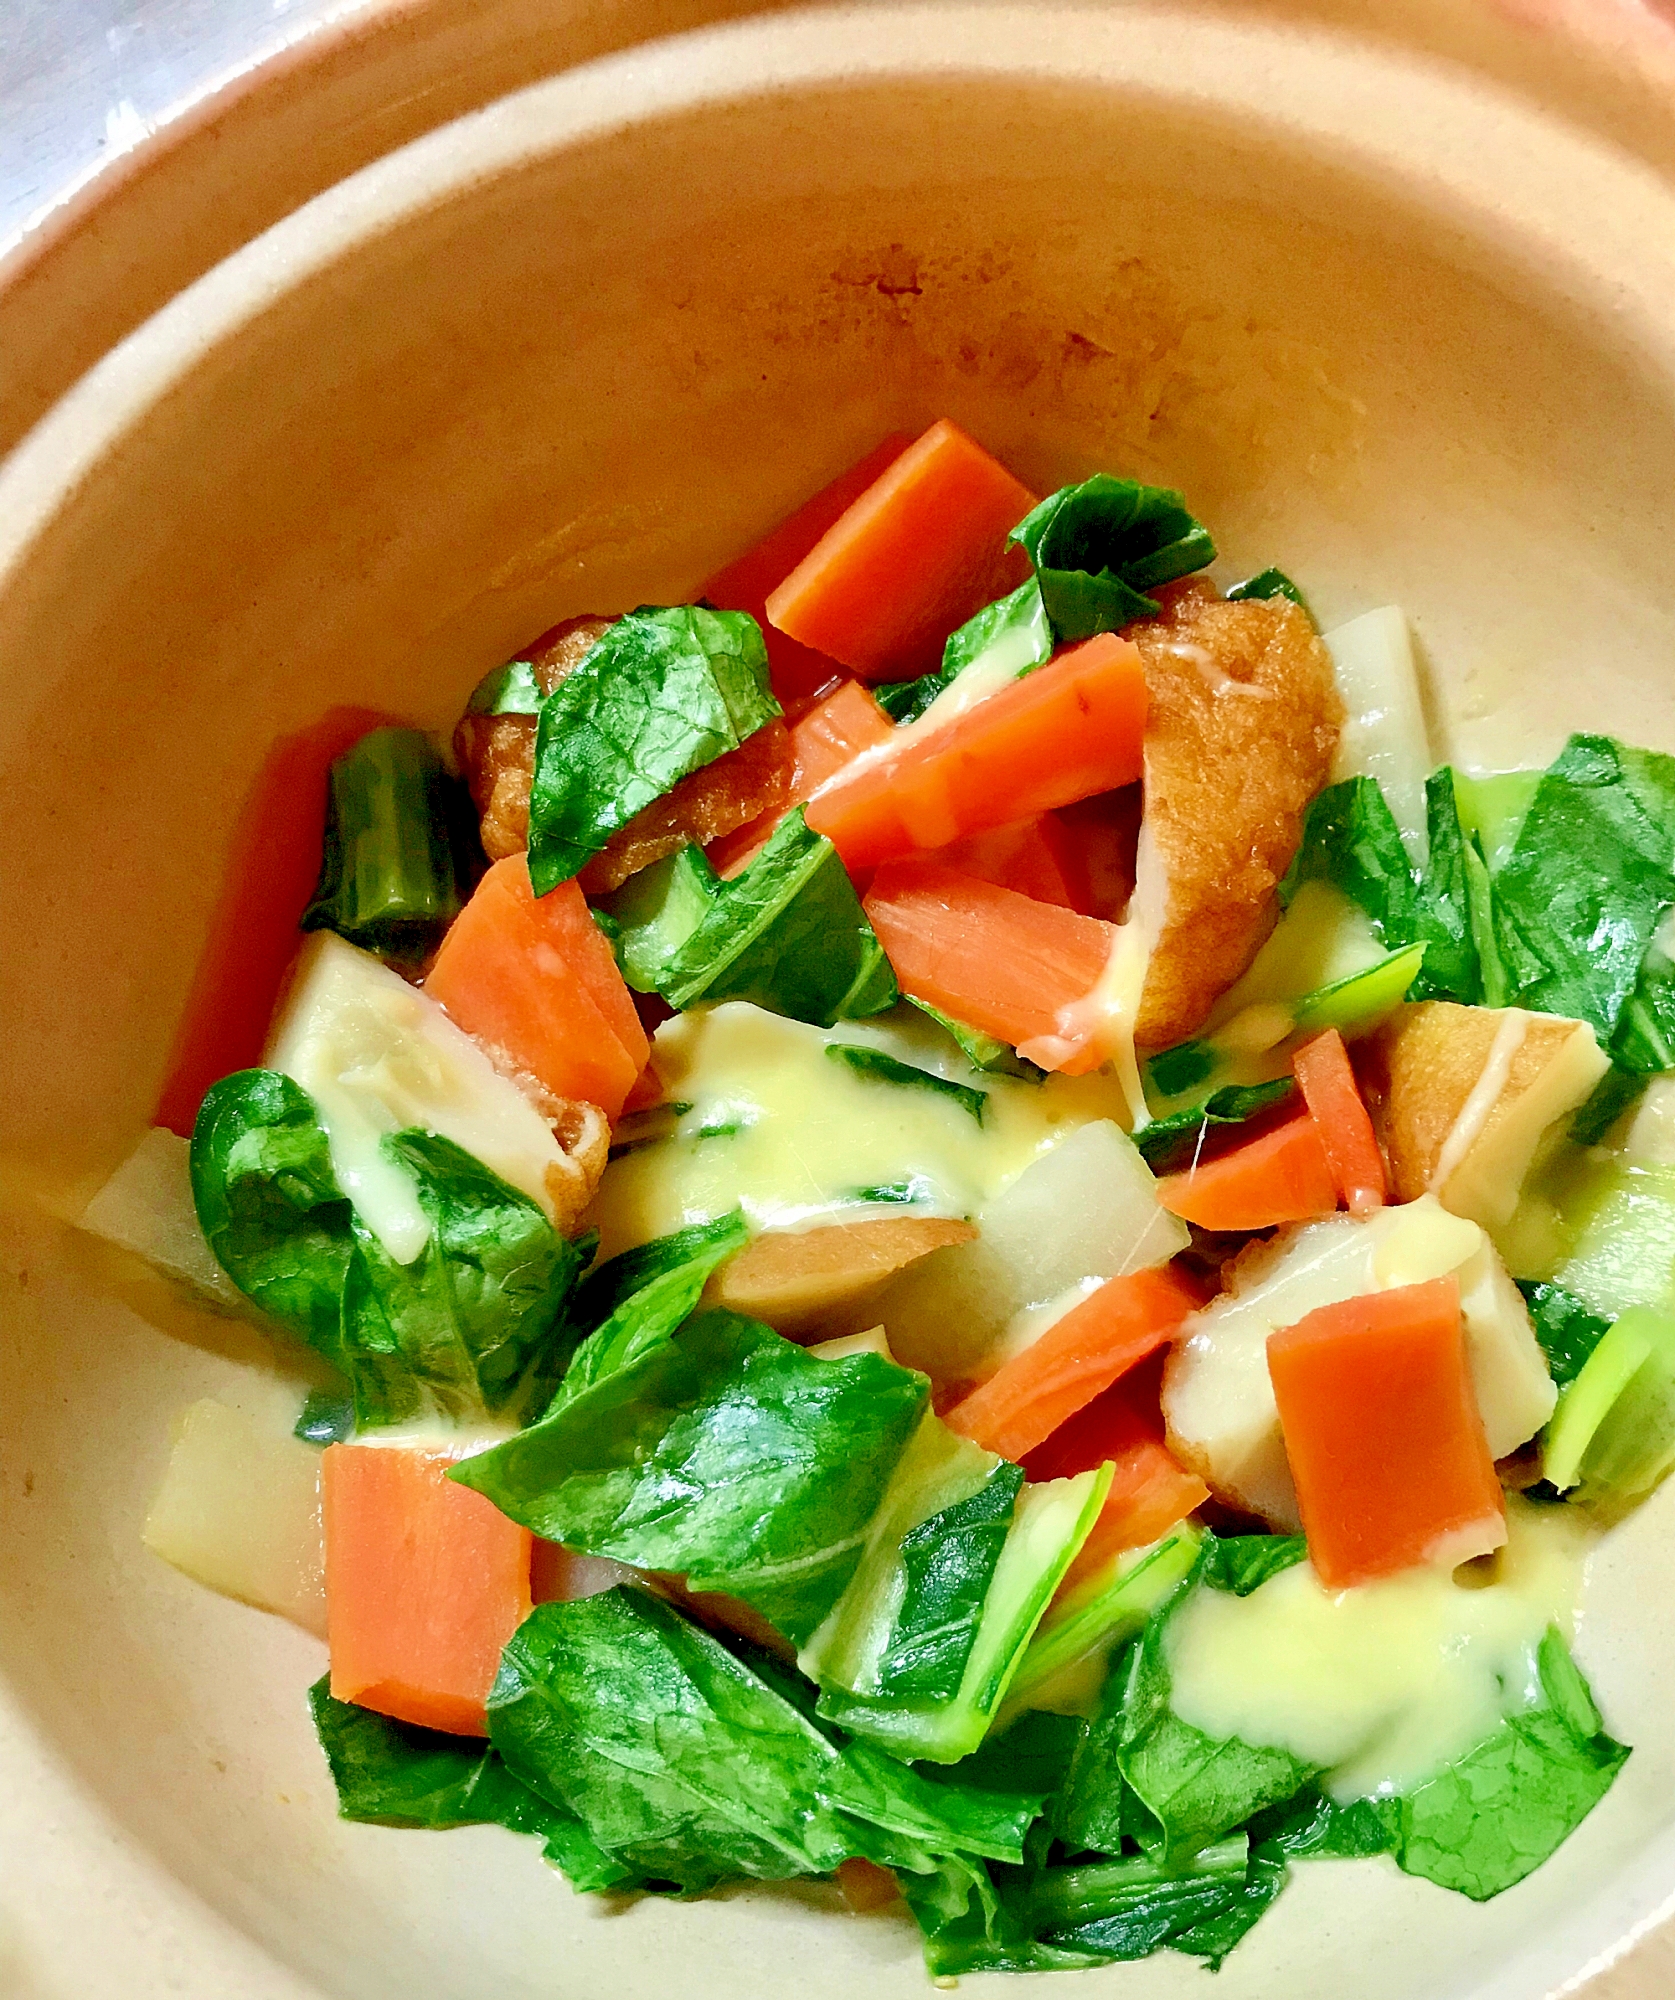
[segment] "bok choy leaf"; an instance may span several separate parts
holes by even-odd
[[[823,1026],[880,1012],[900,997],[893,974],[834,846],[807,827],[800,807],[783,819],[759,854],[739,875],[722,882],[694,848],[632,879],[609,905],[610,935],[625,977],[642,990],[655,990],[682,1012],[702,1002],[745,1000],[785,1016]]]
[[[927,1381],[869,1352],[825,1362],[747,1318],[712,1310],[694,1317],[672,1337],[648,1340],[634,1357],[555,1405],[543,1421],[455,1467],[451,1476],[483,1493],[513,1519],[573,1549],[651,1569],[685,1573],[692,1589],[721,1591],[743,1599],[795,1644],[806,1640],[838,1599],[860,1560],[865,1531],[925,1406]]]
[[[817,1723],[795,1678],[749,1647],[725,1644],[644,1591],[620,1587],[596,1597],[537,1608],[508,1643],[488,1707],[491,1742],[514,1774],[540,1796],[582,1822],[596,1846],[633,1875],[693,1892],[737,1876],[774,1880],[830,1872],[853,1856],[906,1872],[931,1872],[946,1858],[1021,1860],[1023,1835],[1041,1798],[933,1782],[860,1745],[848,1745]]]
[[[277,1072],[257,1070],[222,1079],[207,1094],[194,1131],[191,1174],[200,1223],[223,1268],[257,1305],[332,1361],[350,1381],[359,1428],[390,1424],[435,1408],[457,1416],[514,1405],[533,1374],[553,1369],[565,1303],[580,1273],[583,1252],[556,1233],[538,1207],[450,1140],[420,1130],[385,1135],[380,1150],[411,1179],[429,1231],[413,1261],[398,1263],[339,1191],[325,1137],[308,1093]]]
[[[529,817],[529,869],[535,893],[543,895],[574,876],[628,822],[687,776],[735,748],[782,712],[770,691],[767,655],[759,625],[749,614],[690,606],[642,608],[616,621],[541,704]]]
[[[308,1691],[316,1730],[337,1790],[340,1818],[407,1828],[444,1829],[489,1823],[541,1839],[546,1855],[579,1890],[617,1890],[641,1886],[631,1869],[606,1854],[590,1837],[579,1818],[516,1779],[496,1751],[480,1741],[417,1727],[331,1697],[327,1675]]]
[[[1053,633],[1059,641],[1079,640],[1157,615],[1160,608],[1147,592],[1206,566],[1216,555],[1211,535],[1192,517],[1179,493],[1100,473],[1079,484],[1063,488],[1040,503],[1008,537],[1029,554]]]
[[[450,828],[460,815],[453,786],[430,739],[419,731],[392,727],[371,731],[332,764],[321,871],[314,894],[299,923],[304,931],[328,929],[386,958],[423,959],[462,907]]]

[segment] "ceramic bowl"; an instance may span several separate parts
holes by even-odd
[[[845,1919],[821,1886],[622,1909],[575,1897],[522,1846],[489,1829],[424,1837],[338,1823],[301,1697],[322,1656],[305,1634],[201,1591],[143,1553],[137,1532],[177,1408],[203,1393],[273,1410],[292,1392],[251,1335],[180,1307],[61,1222],[146,1126],[246,793],[272,739],[348,701],[445,727],[478,676],[536,630],[575,611],[675,599],[889,429],[951,414],[1042,490],[1101,466],[1181,486],[1216,532],[1228,576],[1282,561],[1328,621],[1395,599],[1422,639],[1438,748],[1470,767],[1545,761],[1574,726],[1675,747],[1675,193],[1648,161],[1473,74],[1319,29],[1174,10],[957,7],[779,15],[647,45],[503,98],[335,185],[195,282],[92,370],[0,470],[0,1143],[8,1193],[0,1466],[8,1522],[0,1585],[0,1990],[45,1996],[531,1996],[919,1996],[925,1987],[913,1934],[893,1918]],[[1675,1495],[1666,1493],[1607,1542],[1590,1585],[1578,1650],[1614,1730],[1637,1747],[1616,1790],[1549,1867],[1484,1909],[1370,1863],[1310,1868],[1218,1978],[1220,2000],[1533,2000],[1599,1968],[1675,1896]],[[1197,1967],[1168,1957],[1082,1976],[1078,1991],[1160,2000],[1204,1991]],[[1657,1971],[1604,1975],[1617,1995],[1667,1991]]]

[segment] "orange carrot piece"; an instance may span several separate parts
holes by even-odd
[[[1166,1209],[1201,1228],[1225,1232],[1249,1231],[1322,1217],[1338,1209],[1338,1192],[1318,1125],[1306,1109],[1229,1152],[1159,1181],[1158,1198]]]
[[[611,952],[574,880],[538,899],[532,894],[525,857],[517,854],[493,864],[446,936],[424,985],[465,1031],[500,1051],[559,1097],[599,1104],[614,1122],[649,1058],[649,1043]]]
[[[1170,1269],[1142,1271],[1109,1279],[944,1416],[949,1428],[1007,1459],[1020,1460],[1134,1365],[1167,1341],[1184,1318],[1203,1302],[1195,1288]]]
[[[1340,1032],[1328,1029],[1305,1045],[1294,1057],[1293,1069],[1306,1104],[1317,1125],[1337,1190],[1351,1213],[1360,1217],[1383,1206],[1387,1198],[1386,1166]]]
[[[654,1065],[648,1060],[625,1099],[623,1107],[624,1114],[652,1108],[662,1102],[666,1092],[666,1088]]]
[[[1114,792],[1098,795],[1057,810],[1054,816],[1072,847],[1076,872],[1073,879],[1086,898],[1075,905],[1081,913],[1116,923],[1126,919],[1135,885],[1139,828],[1142,814],[1141,786],[1137,784]]]
[[[1102,1568],[1117,1554],[1158,1540],[1209,1499],[1208,1487],[1200,1478],[1181,1467],[1163,1444],[1163,1422],[1158,1401],[1159,1369],[1145,1361],[1087,1405],[1026,1458],[1025,1469],[1032,1482],[1071,1477],[1107,1462],[1113,1466],[1113,1480],[1099,1519],[1060,1587],[1062,1595]]]
[[[894,1904],[901,1899],[901,1892],[895,1876],[887,1869],[861,1857],[852,1857],[840,1863],[835,1873],[837,1885],[849,1911],[862,1914]]]
[[[1506,1537],[1504,1504],[1468,1371],[1456,1277],[1451,1276],[1322,1307],[1267,1340],[1267,1360],[1312,1562],[1328,1589],[1343,1589],[1424,1562],[1456,1564],[1499,1547]]]
[[[1060,1592],[1069,1592],[1120,1554],[1160,1540],[1209,1499],[1209,1490],[1204,1480],[1182,1468],[1164,1446],[1144,1437],[1117,1451],[1110,1459],[1115,1471],[1101,1514],[1061,1583]]]
[[[971,1026],[1013,1044],[1057,1034],[1060,1014],[1092,991],[1106,969],[1116,934],[1113,926],[961,874],[925,858],[911,858],[880,867],[863,904],[904,992]]]
[[[763,627],[774,694],[792,718],[843,671],[836,660],[799,642],[767,622],[766,599],[856,501],[913,442],[908,432],[890,433],[868,454],[800,507],[747,553],[714,574],[699,594],[718,608],[746,611]]]
[[[1036,497],[966,434],[944,418],[922,434],[844,513],[767,598],[767,617],[778,630],[872,680],[905,678],[937,665],[947,636],[989,602],[1019,586],[1030,572],[1022,551],[1007,547],[1006,536],[1037,504]]]
[[[1132,642],[1107,632],[1058,654],[1049,664],[1000,689],[928,735],[908,734],[898,750],[831,782],[808,803],[809,826],[832,839],[852,872],[916,850],[925,850],[1130,784],[1140,776],[1147,699],[1142,657]]]
[[[705,853],[719,874],[729,877],[738,874],[758,854],[785,813],[809,797],[856,756],[891,739],[895,727],[869,691],[858,682],[846,679],[836,690],[802,714],[790,729],[793,771],[789,794],[785,804],[710,844]]]
[[[1060,907],[1088,914],[1089,892],[1086,872],[1067,827],[1056,813],[1049,812],[977,834],[933,852],[929,858],[971,876]]]
[[[455,1455],[444,1451],[336,1444],[322,1454],[322,1495],[332,1695],[408,1722],[458,1735],[486,1734],[485,1704],[505,1644],[531,1607],[531,1534],[513,1523],[481,1495],[446,1477]]]
[[[302,938],[298,925],[315,889],[321,865],[331,765],[367,733],[395,722],[385,714],[358,707],[339,707],[308,728],[275,743],[239,813],[224,882],[181,1018],[153,1121],[189,1138],[202,1098],[212,1081],[259,1062],[276,1002]]]

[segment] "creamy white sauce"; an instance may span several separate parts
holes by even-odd
[[[1511,1496],[1508,1544],[1492,1562],[1453,1573],[1441,1568],[1415,1569],[1346,1591],[1329,1593],[1305,1562],[1243,1597],[1201,1590],[1170,1624],[1167,1643],[1175,1712],[1208,1734],[1286,1750],[1326,1769],[1328,1789],[1339,1799],[1409,1790],[1480,1741],[1505,1717],[1536,1698],[1535,1653],[1549,1625],[1572,1633],[1590,1535],[1571,1510],[1538,1507]]]
[[[917,1181],[917,1212],[964,1216],[980,1208],[1066,1135],[1091,1121],[1122,1116],[1121,1089],[1108,1077],[1049,1078],[1041,1084],[977,1074],[951,1053],[955,1045],[930,1023],[848,1024],[829,1032],[781,1018],[743,1002],[680,1015],[658,1028],[653,1057],[669,1100],[686,1104],[671,1133],[616,1158],[607,1171],[591,1217],[601,1231],[603,1256],[740,1206],[753,1229],[808,1227],[841,1213],[854,1219],[858,1190]],[[982,1123],[940,1092],[868,1079],[825,1054],[829,1042],[872,1045],[920,1068],[933,1068],[988,1095]],[[900,1208],[882,1204],[871,1213],[900,1213]]]
[[[1511,1068],[1527,1036],[1531,1017],[1523,1010],[1512,1008],[1504,1010],[1482,1070],[1460,1110],[1441,1148],[1426,1191],[1440,1193],[1478,1140],[1494,1108],[1508,1085]]]
[[[1383,948],[1366,914],[1331,884],[1315,881],[1304,884],[1246,972],[1216,1002],[1204,1031],[1224,1040],[1221,1027],[1257,1007],[1281,1006],[1289,1034],[1294,1013],[1291,1003],[1303,995],[1369,968],[1383,957]]]

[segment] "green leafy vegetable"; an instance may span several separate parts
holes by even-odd
[[[1169,1858],[1185,1856],[1218,1839],[1262,1809],[1291,1799],[1317,1770],[1285,1750],[1247,1744],[1236,1738],[1217,1739],[1181,1720],[1170,1707],[1171,1682],[1162,1641],[1165,1619],[1150,1624],[1132,1651],[1126,1683],[1112,1679],[1121,1714],[1109,1718],[1116,1728],[1116,1761],[1125,1782],[1156,1823],[1142,1839]],[[1103,1709],[1094,1729],[1095,1738],[1107,1717]]]
[[[541,704],[530,805],[529,868],[536,894],[545,894],[573,876],[629,821],[687,776],[738,746],[781,712],[770,691],[766,650],[757,621],[745,613],[690,606],[642,608],[615,622]]]
[[[1007,1536],[1023,1477],[1021,1469],[953,1432],[927,1411],[897,1465],[867,1530],[860,1558],[846,1588],[800,1654],[799,1665],[817,1683],[853,1694],[952,1698],[957,1695],[980,1624],[985,1599]]]
[[[341,1302],[355,1245],[352,1207],[337,1185],[326,1138],[310,1098],[298,1085],[277,1072],[251,1069],[220,1080],[206,1093],[195,1122],[189,1158],[194,1202],[200,1225],[221,1267],[258,1307],[349,1373],[342,1346]]]
[[[1675,1312],[1637,1305],[1624,1312],[1597,1341],[1562,1396],[1547,1429],[1542,1469],[1547,1480],[1561,1492],[1580,1483],[1591,1496],[1625,1502],[1648,1492],[1675,1467]]]
[[[392,727],[371,731],[332,764],[321,874],[299,926],[305,931],[332,929],[356,944],[387,957],[421,957],[433,948],[461,906],[449,826],[456,816],[452,784],[430,739],[419,731]]]
[[[998,1463],[981,1489],[916,1525],[903,1536],[899,1547],[905,1590],[876,1671],[877,1693],[886,1698],[957,1693],[979,1628],[991,1579],[1008,1535],[1023,1476],[1021,1467]]]
[[[1269,567],[1228,589],[1225,596],[1231,601],[1285,599],[1308,611],[1307,601],[1299,587],[1284,571],[1276,567]]]
[[[1611,1321],[1589,1311],[1582,1301],[1554,1282],[1519,1280],[1519,1285],[1555,1386],[1562,1391],[1574,1381],[1608,1329]]]
[[[410,1174],[432,1230],[415,1262],[398,1265],[337,1188],[323,1131],[309,1095],[285,1076],[258,1069],[223,1079],[207,1093],[195,1128],[191,1163],[195,1203],[206,1237],[229,1276],[269,1315],[302,1337],[337,1366],[352,1388],[358,1426],[374,1428],[436,1407],[455,1414],[508,1407],[540,1373],[555,1369],[565,1302],[579,1275],[583,1253],[555,1232],[540,1209],[453,1142],[418,1130],[386,1135],[381,1149]]]
[[[903,1876],[901,1887],[924,1933],[926,1965],[935,1976],[952,1976],[975,1971],[1052,1971],[1141,1959],[1164,1947],[1207,1958],[1213,1969],[1262,1913],[1284,1882],[1284,1857],[1255,1854],[1241,1834],[1171,1867],[1141,1853],[1030,1870],[951,1861],[934,1877]],[[1252,1897],[1253,1879],[1266,1893]]]
[[[825,1046],[827,1056],[850,1069],[859,1076],[891,1085],[924,1089],[944,1096],[982,1124],[987,1100],[987,1092],[957,1083],[903,1062],[872,1046],[847,1043],[832,1043]]]
[[[910,1004],[942,1027],[956,1043],[973,1069],[981,1073],[1001,1075],[1034,1082],[1042,1082],[1046,1073],[1037,1066],[1018,1056],[1010,1045],[953,1019],[927,1002],[908,995]]]
[[[1145,593],[1207,565],[1216,554],[1210,535],[1187,510],[1180,494],[1099,473],[1078,485],[1063,488],[1043,501],[1012,531],[1009,540],[1023,547],[1031,559],[1052,631],[1058,640],[1082,639],[1157,615],[1160,606]]]
[[[987,606],[949,636],[945,643],[941,672],[944,685],[949,685],[978,660],[990,660],[1001,649],[1020,675],[1049,661],[1054,643],[1039,584],[1033,579],[1017,590]]]
[[[1411,999],[1445,998],[1476,1005],[1483,998],[1481,969],[1474,941],[1464,833],[1461,829],[1452,773],[1446,767],[1428,778],[1426,790],[1430,859],[1424,876],[1415,876],[1395,818],[1376,780],[1360,775],[1323,790],[1310,805],[1298,850],[1278,891],[1282,907],[1289,905],[1305,882],[1323,879],[1366,911],[1386,948],[1425,947],[1423,967],[1414,981]]]
[[[1600,1144],[1620,1117],[1640,1098],[1648,1083],[1647,1073],[1618,1067],[1614,1064],[1601,1079],[1588,1099],[1572,1118],[1568,1136],[1574,1145],[1588,1147]]]
[[[1455,772],[1455,792],[1464,832],[1482,853],[1490,877],[1498,874],[1514,849],[1523,819],[1544,775],[1540,771],[1522,770],[1473,775]]]
[[[899,726],[904,726],[918,719],[947,686],[938,668],[909,680],[877,685],[872,691],[881,709]]]
[[[1517,1883],[1550,1856],[1603,1797],[1630,1752],[1606,1734],[1594,1701],[1558,1630],[1551,1629],[1538,1651],[1539,1696],[1535,1705],[1511,1716],[1481,1744],[1396,1804],[1397,1860],[1403,1870],[1484,1901]]]
[[[1244,1598],[1275,1576],[1308,1559],[1305,1535],[1260,1534],[1230,1537],[1212,1537],[1207,1540],[1203,1577],[1207,1586]]]
[[[347,1820],[435,1830],[492,1823],[542,1840],[546,1857],[558,1865],[577,1889],[602,1890],[640,1886],[631,1870],[602,1852],[578,1818],[514,1778],[496,1751],[478,1740],[419,1728],[332,1698],[327,1676],[309,1689],[310,1710],[338,1792],[339,1816]]]
[[[980,661],[989,669],[1019,677],[1048,661],[1052,656],[1054,641],[1037,580],[1033,579],[1015,592],[987,606],[947,638],[940,668],[912,680],[876,687],[873,692],[881,705],[899,726],[915,721],[960,675]]]
[[[829,1872],[853,1856],[904,1871],[932,1872],[945,1857],[1021,1859],[1023,1834],[1041,1799],[934,1783],[859,1745],[845,1745],[816,1722],[795,1679],[749,1648],[727,1646],[642,1590],[620,1588],[583,1601],[538,1607],[509,1642],[489,1705],[490,1740],[513,1772],[534,1791],[583,1822],[594,1844],[627,1872],[692,1892],[739,1875],[769,1880]]]
[[[981,1616],[956,1689],[929,1696],[848,1690],[828,1683],[820,1698],[820,1715],[902,1757],[949,1764],[975,1751],[995,1720],[1024,1654],[1064,1575],[1097,1518],[1110,1484],[1111,1468],[1104,1466],[1075,1478],[1023,1486],[1017,1494],[1008,1532],[984,1594]],[[952,1567],[961,1561],[958,1545],[938,1530],[933,1539]]]
[[[1199,1535],[1197,1528],[1185,1522],[1161,1540],[1145,1548],[1124,1551],[1054,1600],[1036,1633],[1012,1683],[996,1728],[1004,1730],[1015,1715],[1038,1705],[1091,1714],[1097,1706],[1113,1653],[1135,1635],[1195,1565]]]
[[[355,1431],[355,1406],[353,1394],[345,1390],[316,1390],[309,1391],[292,1433],[298,1440],[322,1447],[351,1440]]]
[[[537,715],[545,697],[536,679],[532,665],[528,661],[515,660],[493,670],[478,683],[467,704],[466,714],[494,716],[505,714]]]
[[[451,1476],[487,1495],[505,1514],[550,1540],[650,1569],[683,1572],[693,1589],[725,1591],[749,1603],[796,1644],[806,1640],[840,1595],[859,1561],[864,1534],[926,1403],[926,1380],[869,1352],[824,1362],[752,1321],[714,1310],[694,1317],[675,1336],[638,1343],[632,1357],[556,1405],[540,1423],[455,1467]]]
[[[619,1298],[606,1317],[584,1337],[544,1414],[551,1415],[668,1341],[693,1312],[712,1272],[748,1242],[748,1228],[736,1210],[709,1223],[697,1225],[623,1254],[584,1286],[571,1325],[577,1331],[600,1302],[615,1291]]]
[[[1147,1093],[1163,1113],[1154,1123],[1181,1118],[1163,1137],[1170,1142],[1182,1129],[1196,1132],[1209,1099],[1236,1079],[1247,1090],[1257,1078],[1271,1083],[1289,1075],[1293,1051],[1308,1037],[1334,1027],[1349,1037],[1365,1033],[1383,1019],[1408,995],[1427,953],[1424,944],[1390,952],[1372,965],[1288,1002],[1255,1003],[1209,1034],[1161,1051],[1147,1062],[1143,1075]]]
[[[898,1182],[877,1184],[857,1188],[844,1198],[857,1204],[884,1203],[906,1205],[929,1203],[939,1198],[935,1183],[926,1175],[915,1175]]]
[[[707,1271],[748,1242],[748,1228],[737,1210],[662,1236],[625,1251],[590,1271],[579,1286],[569,1315],[572,1328],[584,1338],[603,1325],[627,1302],[665,1274],[702,1262]],[[683,1113],[691,1109],[691,1105],[674,1105],[662,1108]]]
[[[1165,1174],[1186,1166],[1197,1155],[1211,1127],[1236,1126],[1290,1098],[1296,1089],[1293,1078],[1283,1077],[1252,1086],[1227,1086],[1214,1090],[1204,1101],[1152,1121],[1133,1135],[1137,1147],[1154,1173]]]
[[[1588,1021],[1609,1047],[1638,988],[1657,929],[1675,897],[1675,758],[1625,747],[1606,736],[1576,735],[1541,779],[1519,824],[1516,843],[1493,881],[1497,935],[1518,1005]],[[1662,1059],[1640,1045],[1631,1022],[1629,1035],[1613,1054],[1632,1055],[1634,1067],[1663,1068]],[[1645,998],[1654,1023],[1662,1000],[1660,992]]]
[[[662,992],[670,979],[670,969],[686,942],[704,921],[721,891],[720,879],[699,846],[689,845],[631,877],[594,917],[609,917],[608,935],[626,983],[641,993]]]
[[[664,964],[661,991],[671,1005],[683,1011],[700,1001],[745,1000],[792,1018],[823,1026],[880,1012],[899,998],[894,976],[834,846],[807,827],[800,807],[784,818],[760,853],[739,875],[719,885],[705,915]]]

